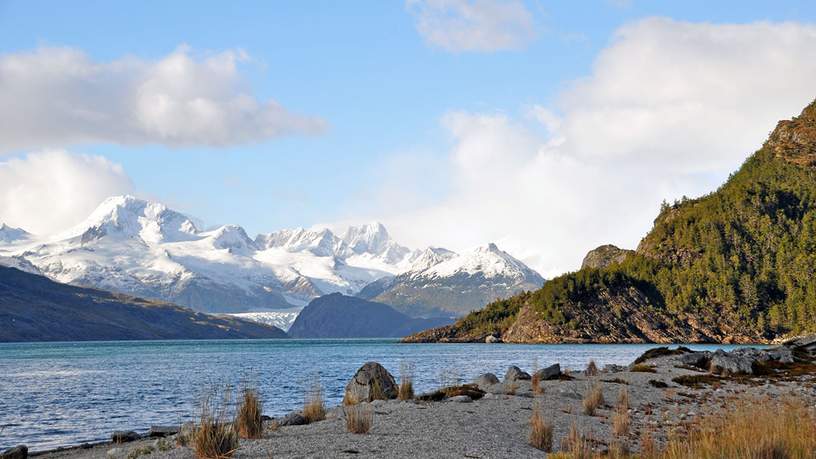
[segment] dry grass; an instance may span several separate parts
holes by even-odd
[[[583,413],[589,416],[594,416],[597,409],[605,403],[603,395],[601,383],[595,383],[590,387],[582,401]]]
[[[562,440],[561,445],[562,452],[561,457],[573,459],[591,459],[593,455],[591,443],[579,430],[577,425],[574,421],[571,426],[567,437]]]
[[[505,393],[508,395],[515,395],[518,389],[518,383],[515,381],[504,382],[505,389]]]
[[[641,434],[639,443],[640,453],[642,458],[652,458],[656,457],[657,451],[656,443],[651,429],[644,429]]]
[[[599,370],[594,360],[590,360],[586,367],[585,374],[588,377],[593,377],[598,376],[599,372]]]
[[[625,437],[628,436],[630,425],[630,418],[629,411],[630,403],[628,391],[626,387],[622,387],[619,392],[615,412],[612,418],[612,431],[619,441]],[[623,449],[624,445],[623,443],[619,442],[619,446]]]
[[[369,432],[373,423],[373,409],[371,405],[367,404],[357,404],[353,405],[344,406],[344,411],[346,419],[346,427],[348,432],[359,434],[364,434]]]
[[[192,434],[192,446],[197,459],[222,459],[231,457],[238,448],[239,444],[238,435],[234,426],[234,420],[228,419],[226,415],[226,408],[229,404],[229,395],[225,394],[224,402],[220,408],[216,408],[209,398],[205,398],[202,407],[199,422]]]
[[[316,381],[312,389],[307,395],[304,403],[303,414],[304,418],[310,423],[321,421],[326,418],[326,411],[324,401],[322,395],[322,389],[319,381]]]
[[[671,438],[665,450],[656,457],[663,459],[719,458],[739,458],[762,459],[792,458],[802,459],[816,457],[816,414],[804,402],[797,400],[773,401],[746,401],[739,401],[735,409],[718,416],[710,416],[701,420],[688,435],[677,435]]]
[[[632,372],[656,373],[656,369],[652,366],[647,364],[644,364],[640,363],[642,364],[638,364],[634,365],[631,369],[631,373]]]
[[[414,398],[414,393],[412,379],[413,381],[413,367],[409,364],[404,363],[400,365],[400,383],[398,389],[398,400],[410,400]]]
[[[245,388],[242,393],[241,399],[236,411],[235,422],[235,427],[239,436],[246,439],[256,439],[261,438],[263,432],[262,409],[262,404],[256,390],[249,388]]]
[[[629,410],[630,406],[630,401],[628,389],[625,387],[621,387],[619,391],[617,400],[616,405],[617,409]]]
[[[553,441],[553,425],[544,419],[539,406],[534,406],[533,409],[530,421],[530,425],[529,444],[535,448],[548,452],[552,451]]]
[[[541,386],[540,375],[535,371],[531,377],[531,389],[534,396],[540,395],[544,393],[544,388]]]

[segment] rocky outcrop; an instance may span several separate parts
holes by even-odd
[[[525,372],[516,366],[510,366],[507,371],[504,377],[504,383],[524,380],[531,380],[531,376],[529,373]]]
[[[816,165],[816,101],[804,109],[800,116],[793,119],[780,121],[766,143],[777,156],[798,165],[811,167]]]
[[[352,379],[346,385],[344,397],[344,403],[349,404],[355,404],[361,402],[370,402],[376,400],[384,400],[397,398],[398,393],[398,388],[392,375],[381,365],[375,362],[367,362],[357,371]]]
[[[606,244],[589,251],[582,261],[581,269],[588,268],[601,269],[613,264],[622,262],[628,254],[635,252],[631,250],[622,249],[610,244]]]

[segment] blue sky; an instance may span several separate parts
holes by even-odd
[[[16,146],[5,152],[8,158],[20,158],[41,148],[60,148],[75,154],[99,155],[122,167],[135,193],[164,201],[211,223],[240,223],[252,234],[288,227],[376,218],[405,225],[391,230],[413,243],[436,243],[426,233],[403,224],[414,210],[424,216],[434,213],[422,210],[446,202],[459,184],[445,179],[451,159],[465,142],[451,130],[450,113],[485,114],[546,140],[548,130],[530,119],[532,107],[548,107],[557,117],[572,106],[563,97],[582,78],[593,78],[596,60],[615,42],[615,31],[649,17],[662,17],[689,24],[733,24],[793,22],[806,28],[816,20],[816,5],[812,2],[714,2],[696,1],[674,2],[603,1],[587,2],[519,2],[532,21],[533,36],[519,45],[497,50],[450,50],[428,41],[418,29],[418,6],[399,1],[205,2],[52,2],[0,0],[0,53],[7,56],[53,47],[67,47],[83,52],[92,62],[107,63],[133,56],[145,61],[159,61],[185,45],[195,60],[231,50],[243,50],[249,56],[236,67],[247,92],[261,101],[272,99],[293,113],[319,118],[328,126],[321,134],[299,133],[213,147],[205,144],[180,146],[160,142],[74,141]],[[721,180],[750,150],[703,170],[690,171],[695,183],[687,186],[670,177],[648,199],[658,204],[673,193],[702,191]],[[468,243],[484,238],[504,240],[544,270],[568,269],[567,255],[548,262],[536,254],[550,249],[545,245],[522,251],[525,239],[513,240],[513,226],[527,224],[508,220],[505,229],[495,229],[466,238]],[[647,228],[642,218],[625,234],[608,235],[631,245]],[[571,250],[569,259],[581,258],[576,255],[605,235],[599,234]],[[383,200],[379,190],[391,187],[399,191]],[[405,185],[399,180],[403,166],[410,177]],[[406,207],[389,203],[403,198],[412,203]],[[770,112],[793,114],[787,105]],[[457,237],[444,236],[439,245]],[[390,219],[392,209],[402,214]],[[505,218],[494,213],[484,218]]]

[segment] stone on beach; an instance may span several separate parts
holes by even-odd
[[[504,377],[504,382],[509,382],[521,380],[531,380],[531,375],[525,372],[516,366],[510,366],[507,371]]]
[[[561,374],[560,364],[557,363],[550,366],[541,369],[535,372],[540,381],[554,379],[558,378]]]
[[[288,414],[281,419],[278,423],[279,426],[289,426],[304,425],[308,424],[307,419],[299,412],[294,411]]]
[[[180,430],[180,425],[166,425],[164,426],[151,426],[149,431],[148,436],[154,438],[159,438],[166,437],[172,435],[178,434]]]
[[[132,442],[140,439],[141,437],[139,434],[133,431],[115,431],[112,435],[112,439],[113,443],[123,443]]]
[[[495,385],[499,384],[500,382],[498,378],[495,374],[491,373],[485,373],[475,378],[473,382],[478,386],[478,387],[482,389]]]
[[[26,445],[19,445],[0,452],[0,459],[26,459],[28,456],[28,449]]]
[[[367,362],[355,373],[354,377],[350,380],[345,389],[344,400],[348,403],[370,402],[377,399],[392,399],[397,398],[398,392],[398,388],[393,377],[383,366],[376,362]]]

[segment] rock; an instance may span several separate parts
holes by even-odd
[[[708,370],[710,365],[710,352],[694,352],[687,354],[682,355],[679,357],[679,361],[684,364],[690,366],[696,367],[701,369]]]
[[[627,370],[627,367],[621,365],[613,364],[605,364],[602,371],[605,373],[615,373],[622,372]]]
[[[501,343],[501,339],[494,335],[488,335],[485,339],[485,343],[489,344],[500,343]]]
[[[306,418],[299,412],[295,412],[293,411],[282,418],[278,423],[279,426],[290,426],[305,425],[308,423]]]
[[[494,385],[499,384],[500,382],[496,375],[492,373],[485,373],[474,379],[473,383],[481,388],[485,388]]]
[[[181,426],[177,425],[170,425],[168,426],[151,426],[149,431],[148,436],[152,438],[161,438],[166,437],[172,435],[178,434]]]
[[[262,422],[266,422],[274,420],[273,419],[273,418],[267,415],[262,415],[261,418]]]
[[[560,364],[556,363],[556,364],[550,366],[539,370],[535,373],[538,377],[540,381],[548,380],[557,378],[561,375]]]
[[[465,403],[470,403],[473,401],[470,396],[464,395],[457,395],[459,396],[454,396],[448,399],[452,402]]]
[[[516,366],[510,366],[507,371],[504,378],[504,382],[508,382],[520,380],[530,380],[532,376],[523,371]]]
[[[350,380],[345,389],[344,400],[351,403],[358,403],[364,401],[372,401],[376,399],[392,399],[397,398],[398,391],[397,386],[393,377],[383,366],[375,362],[367,362],[355,373],[354,377]]]
[[[792,348],[781,346],[783,347],[779,347],[767,349],[763,353],[767,360],[774,361],[785,364],[789,364],[794,362],[794,357]]]
[[[26,445],[19,445],[0,452],[0,459],[27,459],[28,455],[28,449]]]
[[[628,254],[633,253],[635,251],[622,249],[610,244],[606,244],[598,247],[588,252],[582,262],[581,269],[588,268],[601,269],[613,264],[622,262]]]
[[[756,360],[755,356],[734,352],[728,353],[721,350],[716,350],[711,356],[709,367],[711,373],[722,375],[738,375],[742,374],[746,375],[753,374],[753,364]]]
[[[112,439],[113,443],[125,443],[135,441],[140,439],[142,437],[134,431],[115,431],[112,435]]]

